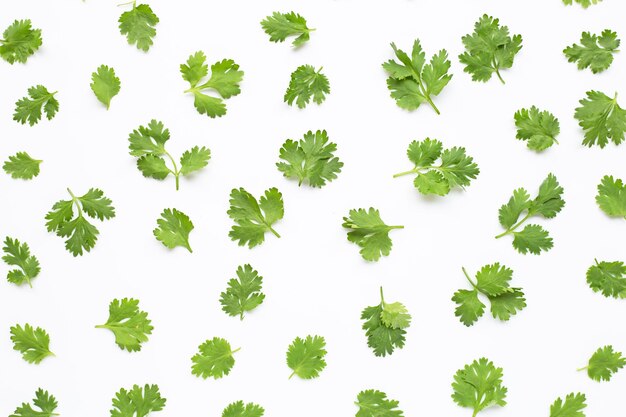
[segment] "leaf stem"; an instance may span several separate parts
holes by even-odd
[[[495,72],[502,84],[506,84],[506,83],[502,77],[500,73],[498,67],[497,69],[496,67]]]
[[[529,212],[524,218],[515,224],[504,232],[494,237],[498,239],[512,233],[521,225],[533,215]]]
[[[579,368],[578,367],[577,372],[579,372],[585,370],[589,369],[588,368],[588,366],[583,367]]]
[[[268,228],[270,232],[272,232],[277,238],[281,238],[280,234],[277,233],[271,226],[267,225]]]
[[[462,270],[467,280],[471,285],[473,288],[477,290],[478,289],[477,286],[472,280],[466,270],[465,267],[462,267]]]
[[[295,375],[296,375],[296,372],[294,372],[296,371],[292,372],[292,374],[287,378],[290,379]]]
[[[174,171],[170,170],[175,177],[176,185],[176,189],[178,192],[179,188],[179,176],[180,172],[174,159],[169,152],[167,152],[163,147],[163,151],[165,155],[169,158],[173,165],[174,169]]]
[[[380,293],[381,303],[384,307],[385,304],[383,292],[383,288],[381,285],[380,289]]]
[[[388,226],[388,229],[402,229],[406,228],[402,225],[398,225],[394,226]]]
[[[68,186],[67,190],[70,195],[72,199],[72,204],[76,206],[78,214],[79,217],[83,217],[82,207],[81,207],[79,199],[75,196],[69,187]]]

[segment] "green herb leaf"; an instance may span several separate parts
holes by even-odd
[[[537,107],[533,106],[529,109],[521,109],[515,113],[514,117],[517,130],[516,139],[525,140],[529,149],[540,152],[550,147],[555,143],[559,144],[556,138],[560,132],[560,125],[558,120],[553,114],[548,111],[540,111]]]
[[[613,61],[613,57],[620,45],[620,41],[617,37],[617,33],[606,28],[600,36],[587,32],[583,32],[581,36],[581,45],[575,44],[566,48],[563,52],[571,63],[576,62],[579,70],[590,68],[594,74],[604,71],[609,68]]]
[[[6,254],[1,258],[7,265],[16,266],[20,269],[14,269],[8,272],[7,277],[7,281],[14,284],[19,285],[26,283],[32,288],[32,279],[38,276],[41,270],[39,262],[35,256],[31,255],[29,247],[27,243],[20,243],[20,241],[7,236],[4,242],[3,252]]]
[[[238,401],[230,404],[223,410],[222,417],[261,417],[264,415],[264,411],[263,407],[253,403],[248,403],[246,404],[242,401]]]
[[[576,108],[574,117],[579,121],[579,125],[584,131],[584,137],[583,144],[589,147],[597,145],[603,148],[611,141],[616,145],[621,144],[624,140],[624,133],[626,130],[626,111],[619,106],[617,102],[617,92],[612,99],[602,92],[594,91],[589,91],[586,98],[579,101],[581,107]]]
[[[21,406],[17,407],[13,413],[8,417],[51,417],[59,414],[54,413],[58,405],[57,401],[54,396],[51,395],[46,391],[40,388],[35,392],[35,397],[32,401],[32,404],[23,402]],[[33,405],[39,409],[37,410],[33,409]]]
[[[238,279],[234,278],[230,279],[228,283],[228,288],[220,294],[220,302],[222,306],[222,310],[231,316],[239,316],[242,321],[246,312],[252,311],[263,302],[265,295],[261,292],[263,279],[249,264],[238,267],[236,272]]]
[[[605,297],[622,298],[626,298],[626,266],[622,261],[607,262],[603,261],[598,263],[597,259],[594,264],[586,272],[587,283],[594,292],[601,292]]]
[[[347,234],[347,239],[361,247],[360,253],[365,260],[372,261],[378,261],[383,256],[388,256],[392,247],[392,242],[389,236],[389,232],[394,229],[403,229],[405,226],[389,226],[385,224],[381,218],[378,210],[373,208],[366,209],[362,208],[350,210],[349,217],[344,217],[342,226],[350,230]]]
[[[573,3],[574,2],[580,5],[584,8],[588,8],[589,6],[597,4],[603,0],[563,0],[564,5],[572,5]]]
[[[120,80],[116,75],[114,69],[102,64],[96,72],[92,73],[92,83],[89,85],[99,101],[102,102],[109,110],[111,99],[119,93],[121,84],[120,85]]]
[[[622,217],[626,218],[626,186],[619,177],[615,179],[611,176],[603,176],[602,182],[598,186],[598,193],[596,197],[596,201],[598,205],[608,216],[615,217]]]
[[[323,68],[316,70],[312,65],[302,65],[295,70],[291,75],[290,82],[284,96],[284,101],[290,105],[294,103],[301,109],[306,107],[312,98],[315,103],[319,105],[325,100],[325,96],[330,93],[330,86],[328,78],[321,72]]]
[[[156,35],[156,31],[155,26],[159,23],[159,19],[148,5],[144,4],[137,5],[135,0],[132,3],[133,9],[123,13],[118,20],[119,24],[120,33],[126,37],[129,44],[136,44],[137,48],[146,52],[153,44],[153,39]]]
[[[14,156],[10,156],[8,161],[4,162],[3,168],[5,172],[15,179],[20,179],[29,180],[37,176],[40,172],[40,164],[44,161],[40,160],[36,160],[31,157],[25,152],[17,152]]]
[[[151,413],[163,410],[166,404],[166,399],[161,396],[158,385],[150,385],[146,384],[143,388],[136,384],[129,390],[122,388],[116,394],[112,401],[114,408],[110,411],[111,417],[145,417]]]
[[[404,330],[410,326],[411,317],[404,305],[398,302],[388,303],[384,302],[383,290],[381,286],[380,291],[380,305],[366,307],[362,312],[361,319],[365,321],[362,327],[366,334],[368,346],[373,350],[375,356],[382,356],[391,355],[396,348],[400,349],[404,346],[406,331]]]
[[[550,408],[550,417],[585,417],[585,414],[582,410],[586,408],[586,396],[581,393],[571,393],[566,396],[564,400],[557,398]]]
[[[42,114],[42,108],[45,113],[48,120],[53,118],[59,109],[59,103],[55,97],[56,92],[50,93],[42,84],[28,88],[28,95],[17,101],[15,111],[12,119],[24,125],[27,121],[31,127],[36,124],[41,120]]]
[[[189,243],[189,233],[194,229],[194,225],[186,214],[174,208],[175,209],[165,209],[161,214],[161,218],[157,220],[157,227],[153,231],[154,236],[165,246],[171,249],[180,246],[185,247],[190,253],[193,252]]]
[[[235,362],[233,354],[240,350],[238,349],[232,350],[230,344],[224,339],[215,336],[214,338],[205,342],[199,346],[199,352],[192,357],[192,374],[206,379],[210,377],[217,379],[229,374]]]
[[[296,375],[303,379],[310,379],[318,377],[320,372],[326,367],[326,362],[324,358],[327,352],[325,349],[326,345],[324,337],[318,336],[313,336],[309,335],[304,339],[297,337],[288,348],[287,355],[287,366],[294,371],[289,378]]]
[[[22,63],[26,63],[27,59],[35,53],[42,44],[41,29],[33,29],[29,19],[23,20],[15,20],[3,33],[2,39],[0,39],[0,56],[6,61],[11,64],[17,62]]]
[[[115,337],[115,342],[121,349],[125,349],[130,352],[141,351],[142,343],[148,341],[148,337],[152,332],[153,328],[146,312],[139,310],[139,300],[125,298],[120,300],[114,299],[109,306],[109,318],[105,324],[94,326],[97,328],[107,329],[113,332]]]
[[[452,398],[459,406],[472,408],[474,417],[481,411],[492,406],[506,406],[506,400],[507,388],[502,385],[502,368],[496,368],[492,362],[485,358],[481,358],[457,371],[452,384],[453,392]]]
[[[258,200],[242,188],[231,190],[230,199],[230,208],[227,212],[230,218],[234,220],[236,224],[232,226],[229,235],[233,241],[238,241],[239,246],[243,246],[247,244],[250,249],[264,242],[266,232],[270,232],[280,239],[280,235],[271,227],[274,223],[283,218],[284,214],[284,207],[281,193],[275,188],[271,188],[265,191],[264,195]]]
[[[35,328],[29,324],[25,324],[24,327],[17,324],[10,328],[11,340],[14,345],[13,349],[20,352],[22,354],[22,358],[29,363],[39,364],[44,359],[49,356],[54,356],[49,347],[50,339],[48,333],[43,329],[39,327]]]
[[[403,417],[404,415],[402,410],[398,409],[399,401],[388,399],[386,393],[376,390],[371,389],[362,391],[358,394],[356,404],[359,408],[356,417]]]
[[[310,32],[316,30],[307,27],[307,23],[305,18],[298,14],[293,12],[287,13],[273,12],[272,16],[268,16],[260,23],[263,29],[270,37],[271,42],[284,42],[288,36],[297,36],[292,43],[294,47],[300,46],[307,42],[310,38]]]
[[[600,382],[603,381],[609,381],[615,373],[626,365],[626,358],[622,356],[621,352],[614,351],[612,345],[608,345],[598,349],[590,358],[587,366],[579,369],[579,371],[586,370],[588,375],[592,380]]]

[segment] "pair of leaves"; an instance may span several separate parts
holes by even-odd
[[[399,401],[388,399],[386,393],[376,390],[370,389],[359,392],[355,403],[359,408],[356,414],[356,417],[403,417],[404,415],[402,410],[398,409]]]
[[[20,352],[22,354],[22,358],[29,363],[38,364],[44,359],[49,356],[54,356],[49,347],[50,342],[50,338],[47,332],[43,329],[39,327],[35,328],[29,324],[25,324],[23,327],[18,324],[10,328],[11,340],[14,345],[13,349]]]
[[[581,393],[570,393],[564,398],[566,399],[557,398],[550,408],[550,417],[586,417],[583,410],[587,407],[586,402],[586,396]]]
[[[319,188],[323,187],[326,183],[336,179],[344,164],[338,158],[333,155],[337,148],[335,143],[330,142],[326,130],[317,130],[314,134],[311,130],[304,134],[304,138],[298,141],[287,139],[280,150],[279,156],[284,162],[278,162],[276,165],[279,171],[281,171],[285,177],[298,179],[298,186],[306,181],[310,186]]]
[[[265,295],[261,292],[262,288],[263,278],[248,263],[242,266],[239,266],[236,272],[238,278],[233,278],[228,281],[228,288],[220,294],[220,302],[222,306],[222,310],[232,317],[239,316],[242,321],[245,313],[253,310],[261,304],[265,300]]]
[[[596,197],[596,201],[601,210],[611,217],[619,217],[626,218],[626,186],[621,179],[610,176],[604,176],[601,182],[598,186],[598,193]]]
[[[121,85],[120,80],[116,75],[114,69],[102,64],[92,75],[92,83],[89,85],[99,101],[103,103],[108,110],[110,106],[111,99],[119,93]]]
[[[554,243],[547,231],[540,226],[535,224],[526,225],[523,230],[517,231],[530,217],[539,216],[548,219],[554,218],[566,204],[562,198],[563,189],[553,174],[549,174],[540,186],[537,197],[531,200],[527,191],[523,188],[516,189],[509,201],[499,209],[499,222],[507,230],[495,238],[499,238],[509,235],[513,235],[513,247],[523,254],[531,253],[537,255],[552,248]],[[525,211],[526,215],[520,220],[519,219]]]
[[[574,2],[580,5],[584,8],[588,8],[589,6],[597,4],[603,0],[563,0],[564,5],[572,5],[573,3]]]
[[[325,96],[330,93],[330,86],[328,78],[321,72],[323,68],[321,66],[318,71],[312,65],[301,65],[291,75],[290,82],[284,96],[284,101],[290,105],[294,103],[301,109],[306,107],[312,98],[315,103],[319,105],[325,100]]]
[[[201,51],[199,51],[189,57],[186,64],[180,64],[180,69],[183,79],[189,82],[190,88],[184,93],[193,93],[194,97],[194,105],[200,114],[205,114],[211,118],[220,117],[226,114],[226,107],[224,100],[240,94],[241,90],[239,85],[242,81],[244,72],[239,70],[239,66],[232,59],[226,59],[217,62],[211,65],[211,75],[208,80],[201,84],[201,82],[208,74],[208,67],[206,64],[206,55]],[[206,94],[208,91],[216,93],[221,97],[217,97]]]
[[[148,337],[152,332],[153,328],[146,312],[139,310],[139,300],[125,298],[120,300],[114,299],[109,306],[109,317],[105,324],[97,325],[96,328],[108,329],[115,335],[115,342],[122,350],[126,350],[130,352],[141,351],[142,343],[148,341]]]
[[[54,204],[51,211],[46,214],[46,227],[49,232],[55,232],[58,236],[66,238],[65,247],[74,256],[83,255],[84,251],[89,252],[95,245],[99,233],[98,229],[89,222],[86,216],[103,221],[115,217],[115,210],[111,204],[111,200],[107,198],[101,190],[92,188],[82,196],[76,197],[69,188],[67,190],[71,197],[71,200],[61,200]],[[74,217],[74,207],[77,213]]]
[[[8,265],[19,267],[9,271],[7,275],[7,281],[14,284],[19,285],[26,283],[32,288],[32,280],[37,277],[41,270],[38,259],[30,253],[29,247],[27,243],[21,243],[19,240],[6,236],[3,249],[4,254],[2,260]]]
[[[192,357],[192,374],[206,379],[210,377],[217,379],[229,374],[235,362],[233,354],[240,350],[238,349],[232,350],[229,342],[222,338],[214,337],[213,339],[207,340],[199,346],[199,352]]]
[[[611,141],[616,145],[621,144],[624,140],[626,128],[626,111],[620,107],[617,101],[617,94],[612,98],[601,92],[597,91],[589,91],[586,98],[579,101],[582,106],[575,109],[575,117],[579,122],[579,126],[584,130],[584,136],[583,145],[590,147],[597,144],[602,149]]]
[[[476,274],[476,282],[472,281],[464,267],[463,272],[473,288],[472,290],[458,290],[451,299],[457,304],[455,314],[465,326],[471,326],[483,315],[485,306],[479,298],[480,293],[490,301],[490,309],[493,317],[506,322],[519,311],[526,307],[526,304],[523,291],[519,288],[510,287],[509,283],[512,277],[513,271],[505,266],[498,263],[490,265],[485,265]]]
[[[6,61],[11,64],[17,62],[22,63],[26,63],[27,59],[35,53],[42,44],[41,30],[32,28],[31,22],[28,18],[24,20],[15,20],[10,26],[6,28],[0,41],[0,56]]]
[[[370,207],[369,210],[363,208],[350,210],[348,217],[344,217],[342,226],[349,230],[347,237],[349,241],[354,243],[361,247],[360,253],[363,258],[368,261],[378,261],[383,256],[388,256],[392,247],[392,242],[389,236],[389,232],[394,229],[403,229],[405,226],[389,226],[385,224],[381,218],[378,210]]]
[[[129,44],[135,44],[137,48],[146,52],[153,44],[153,39],[156,35],[156,31],[155,26],[159,23],[159,19],[148,5],[144,4],[137,5],[136,1],[132,1],[132,10],[124,12],[120,17],[118,21],[121,35],[125,35]]]
[[[254,403],[248,403],[246,404],[242,401],[237,401],[230,404],[223,410],[222,417],[262,417],[264,414],[264,408]]]
[[[414,169],[396,174],[394,178],[405,175],[417,175],[414,181],[414,185],[420,193],[427,195],[433,195],[446,196],[453,188],[469,186],[472,179],[476,178],[480,171],[472,157],[467,155],[464,147],[455,147],[444,150],[441,141],[434,139],[427,138],[422,141],[412,141],[409,145],[407,152],[408,159],[416,165]],[[435,160],[441,160],[439,165],[435,165]]]
[[[621,42],[618,38],[616,32],[606,29],[599,35],[592,34],[589,32],[583,32],[581,36],[581,45],[575,44],[565,48],[563,52],[571,63],[577,62],[578,69],[582,70],[588,68],[595,74],[604,71],[609,68],[619,47]]]
[[[154,236],[165,246],[171,249],[180,246],[186,248],[190,253],[193,252],[189,242],[189,234],[195,228],[189,217],[184,213],[174,208],[171,209],[167,208],[161,214],[161,218],[157,219],[157,227],[153,231]]]
[[[20,179],[29,180],[37,176],[40,172],[40,164],[44,161],[33,159],[27,152],[17,152],[14,156],[10,156],[8,161],[4,162],[3,168],[5,172],[15,179]]]
[[[35,397],[32,401],[32,404],[24,402],[18,407],[15,410],[9,417],[51,417],[56,415],[55,411],[58,405],[57,400],[45,390],[40,388],[35,392]],[[38,410],[34,410],[33,406],[39,409]]]
[[[270,37],[270,42],[284,42],[288,36],[296,36],[292,43],[295,48],[301,46],[310,39],[310,32],[316,29],[308,28],[306,19],[300,15],[293,12],[287,13],[273,12],[272,16],[268,16],[260,23],[263,29]]]
[[[28,95],[22,98],[16,102],[16,107],[12,119],[24,125],[27,121],[31,127],[36,124],[41,120],[42,114],[42,108],[45,113],[48,120],[50,120],[55,116],[59,109],[59,102],[55,97],[56,91],[51,93],[42,84],[28,88]]]
[[[431,58],[430,62],[426,64],[426,58],[419,39],[415,39],[410,57],[392,42],[391,46],[400,64],[392,59],[382,65],[389,75],[387,82],[388,88],[391,92],[391,97],[396,100],[398,106],[407,110],[415,110],[423,103],[428,103],[436,113],[441,114],[431,98],[440,94],[452,78],[449,72],[451,64],[448,58],[447,52],[444,48]]]
[[[514,118],[517,131],[516,138],[527,141],[527,147],[532,150],[540,152],[550,147],[554,144],[559,144],[556,138],[560,132],[560,127],[559,120],[553,114],[548,111],[542,111],[533,105],[530,109],[521,109],[515,113]]]
[[[607,262],[605,261],[599,262],[595,259],[595,265],[593,265],[587,270],[586,277],[587,283],[594,292],[600,292],[606,297],[611,297],[621,299],[626,298],[626,265],[620,261]]]
[[[230,218],[234,220],[236,224],[232,226],[229,235],[233,241],[238,241],[239,246],[243,246],[247,244],[250,249],[264,242],[266,232],[270,232],[280,239],[280,235],[271,227],[274,223],[283,218],[284,214],[284,206],[281,193],[275,188],[269,188],[259,200],[259,201],[243,188],[231,190],[230,199],[230,207],[227,213]]]
[[[161,396],[158,385],[153,385],[145,384],[143,388],[136,384],[129,390],[122,388],[116,394],[112,401],[113,409],[110,411],[111,417],[144,417],[153,412],[160,411],[164,409],[167,400]]]
[[[295,375],[303,379],[310,379],[318,377],[320,372],[326,367],[326,362],[324,358],[327,353],[325,349],[326,345],[324,337],[318,336],[313,336],[309,335],[305,338],[296,337],[289,347],[286,356],[287,365],[293,371],[289,378]]]
[[[379,305],[366,307],[362,312],[361,319],[366,321],[362,327],[366,332],[368,346],[372,349],[375,355],[381,357],[392,354],[395,348],[401,349],[405,343],[406,328],[410,327],[411,317],[406,308],[401,302],[387,303],[384,300],[382,286],[380,292],[381,299]]]
[[[459,369],[456,373],[452,384],[453,392],[452,398],[459,406],[472,408],[474,417],[481,411],[492,406],[506,406],[506,400],[507,388],[502,385],[502,379],[503,375],[502,368],[495,367],[493,363],[486,358],[480,358],[467,365],[463,369]]]
[[[202,169],[207,166],[211,156],[210,150],[204,146],[200,147],[196,146],[184,152],[180,159],[180,169],[175,160],[165,147],[166,142],[170,139],[170,134],[169,129],[165,128],[163,123],[154,119],[149,122],[147,126],[140,126],[129,135],[129,146],[130,154],[138,158],[137,162],[137,166],[144,176],[153,178],[159,180],[163,180],[171,174],[175,177],[176,187],[177,191],[179,188],[179,180],[181,176],[187,176]],[[166,164],[165,157],[171,162],[171,168]]]
[[[579,369],[579,371],[586,370],[588,375],[592,380],[600,382],[603,381],[609,381],[615,373],[625,366],[626,366],[626,358],[622,356],[621,352],[614,351],[612,346],[608,345],[598,349],[590,358],[587,366]]]

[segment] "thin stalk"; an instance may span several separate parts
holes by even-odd
[[[426,100],[432,108],[433,108],[437,115],[441,114],[439,110],[436,106],[432,100],[428,91],[424,86],[421,79],[421,76],[414,71],[412,69],[414,79],[416,79],[420,88],[421,91]]]
[[[471,285],[474,289],[478,290],[477,286],[472,280],[464,267],[462,267],[462,270],[467,280]]]
[[[380,293],[381,303],[384,307],[385,304],[383,292],[383,288],[381,285],[380,289]]]
[[[494,237],[497,239],[513,233],[516,229],[532,216],[532,214],[528,213],[524,218],[515,224],[504,232]]]
[[[266,224],[266,227],[267,225],[269,231],[273,233],[277,238],[281,238],[280,234],[279,234],[270,226]]]
[[[502,77],[500,73],[498,68],[496,68],[495,72],[502,84],[506,84],[506,83]]]
[[[171,154],[164,149],[163,150],[164,154],[169,158],[173,165],[174,169],[174,171],[170,170],[170,171],[175,177],[176,185],[176,189],[178,192],[179,188],[179,179],[180,171],[179,171],[175,160],[171,155]]]
[[[75,205],[77,209],[78,215],[79,217],[83,217],[83,213],[81,204],[80,204],[79,200],[68,187],[67,190],[70,195],[71,196],[73,205]]]
[[[579,372],[585,370],[589,369],[588,368],[588,366],[583,367],[579,368],[576,370]]]

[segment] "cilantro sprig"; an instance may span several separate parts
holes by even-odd
[[[109,330],[115,335],[115,342],[121,350],[126,350],[130,352],[140,351],[143,343],[148,341],[148,337],[152,332],[153,328],[146,312],[139,310],[139,300],[130,298],[116,299],[112,300],[109,306],[109,317],[105,323],[94,327]]]
[[[546,110],[542,111],[533,105],[530,109],[521,109],[516,112],[514,116],[515,123],[517,130],[516,138],[522,140],[527,141],[527,147],[532,150],[540,152],[552,146],[559,143],[556,139],[560,132],[560,126],[559,121],[553,114]]]
[[[368,346],[373,350],[375,356],[382,357],[392,354],[396,348],[400,349],[404,347],[405,341],[406,329],[410,326],[411,320],[411,316],[408,312],[407,308],[400,302],[387,303],[384,299],[383,289],[381,286],[380,291],[380,302],[378,305],[366,307],[362,312],[361,319],[365,321],[362,327],[366,334]]]
[[[587,371],[588,377],[597,382],[605,381],[609,381],[613,375],[626,365],[626,357],[623,356],[621,352],[614,351],[613,347],[611,345],[607,345],[596,350],[591,357],[586,366],[578,369],[578,371]]]
[[[265,191],[264,195],[258,200],[243,188],[231,190],[230,199],[230,207],[227,213],[236,224],[232,226],[229,236],[233,241],[238,241],[238,246],[243,246],[247,244],[250,249],[263,243],[265,239],[266,232],[270,232],[278,238],[281,237],[272,226],[284,216],[284,208],[282,194],[275,188],[271,188]]]
[[[606,29],[600,35],[592,34],[589,32],[583,32],[581,36],[580,45],[574,44],[564,49],[563,52],[568,59],[568,62],[572,63],[577,62],[577,66],[579,70],[589,68],[594,74],[602,72],[608,69],[611,65],[614,59],[614,54],[617,53],[621,42],[618,38],[616,32]]]
[[[564,5],[571,5],[575,3],[576,3],[580,5],[585,9],[592,5],[596,5],[603,0],[563,0]]]
[[[348,230],[347,237],[350,242],[357,244],[361,248],[360,253],[363,258],[368,261],[378,261],[383,256],[388,256],[392,248],[392,242],[388,235],[390,231],[396,229],[402,229],[405,227],[400,225],[390,226],[386,225],[381,218],[378,210],[370,207],[369,209],[362,208],[350,210],[348,217],[344,217],[342,226]]]
[[[308,105],[312,98],[315,103],[319,105],[325,100],[326,95],[330,93],[330,84],[328,78],[322,73],[323,67],[321,67],[317,70],[311,65],[301,65],[291,75],[290,83],[284,95],[284,102],[291,105],[295,102],[300,109],[304,108]]]
[[[606,298],[611,297],[619,299],[626,298],[626,265],[620,261],[615,261],[611,262],[603,261],[599,262],[595,259],[595,264],[588,268],[586,275],[586,280],[590,288],[595,292],[601,292]]]
[[[296,337],[288,349],[286,356],[287,365],[293,371],[288,378],[292,378],[295,375],[303,379],[310,379],[318,377],[320,373],[326,366],[326,362],[324,358],[327,353],[326,348],[326,343],[324,337],[320,336],[313,336],[309,335],[304,338]]]
[[[39,387],[35,394],[35,398],[32,400],[32,404],[24,402],[18,407],[15,410],[9,417],[48,417],[56,416],[60,415],[54,412],[58,406],[58,403],[55,397]]]
[[[167,208],[161,214],[161,218],[157,219],[157,226],[153,231],[154,236],[166,247],[172,249],[179,246],[186,248],[191,254],[193,251],[189,242],[189,234],[194,229],[194,225],[186,214],[174,208],[171,209]]]
[[[7,236],[4,241],[4,246],[2,249],[4,253],[2,260],[8,265],[18,267],[9,271],[7,275],[7,281],[17,285],[28,284],[32,289],[32,280],[38,276],[41,270],[38,259],[30,253],[30,249],[27,243],[22,243],[17,239]]]
[[[156,35],[156,31],[155,26],[159,23],[159,19],[149,6],[145,4],[141,4],[137,5],[136,0],[118,5],[120,6],[132,5],[132,9],[123,13],[118,19],[120,33],[126,36],[129,45],[135,44],[138,49],[147,52],[153,44],[153,39]]]
[[[220,294],[220,303],[224,312],[230,316],[234,317],[238,316],[242,321],[245,313],[253,310],[264,302],[265,296],[262,292],[263,277],[259,275],[257,271],[248,264],[242,266],[239,266],[236,272],[237,278],[233,278],[228,281],[228,286],[226,290]]]
[[[7,62],[11,64],[16,62],[25,64],[29,57],[33,55],[39,48],[42,44],[41,29],[33,29],[31,20],[26,19],[24,20],[16,20],[8,27],[4,30],[0,44],[0,56]]]
[[[207,340],[198,347],[198,353],[192,357],[192,374],[205,379],[211,377],[218,379],[229,374],[235,363],[234,354],[240,350],[239,348],[233,350],[229,342],[223,338],[215,337],[213,339]]]
[[[111,99],[119,93],[121,85],[120,80],[116,75],[114,69],[105,65],[102,65],[97,68],[96,72],[92,73],[92,82],[90,86],[97,99],[106,106],[107,110],[110,108]]]
[[[559,397],[555,401],[550,408],[550,417],[585,417],[584,409],[587,407],[585,394],[579,393],[570,393],[563,399]]]
[[[42,85],[36,85],[28,89],[28,95],[17,101],[13,116],[13,120],[23,124],[28,122],[31,127],[36,124],[42,119],[42,108],[48,120],[53,119],[59,109],[59,103],[55,96],[57,92],[49,92],[47,88]]]
[[[40,171],[40,164],[44,161],[35,159],[25,152],[18,152],[14,155],[9,157],[9,159],[3,164],[3,170],[13,178],[16,179],[20,179],[29,180],[39,175]]]
[[[453,392],[452,397],[455,403],[462,407],[467,407],[473,409],[472,417],[476,417],[479,412],[489,407],[496,406],[502,407],[506,405],[506,400],[507,388],[502,385],[503,372],[502,368],[498,368],[488,358],[480,358],[467,365],[463,368],[458,370],[454,376],[454,380],[452,384]]]
[[[264,408],[257,404],[251,402],[246,404],[242,401],[237,401],[230,404],[224,409],[222,413],[222,417],[262,417],[265,411]]]
[[[581,107],[576,108],[574,117],[579,121],[579,126],[584,130],[584,136],[583,145],[590,147],[597,144],[602,149],[611,141],[616,145],[620,144],[624,141],[626,129],[626,110],[620,107],[617,101],[617,92],[612,99],[602,92],[596,91],[589,91],[586,98],[580,100]]]
[[[152,385],[146,384],[142,387],[136,384],[130,389],[121,388],[115,395],[112,401],[112,405],[113,409],[110,411],[111,417],[144,417],[154,412],[163,410],[166,404],[166,399],[162,397],[158,385]]]
[[[302,16],[292,11],[288,13],[274,12],[271,16],[267,16],[261,23],[263,29],[270,37],[270,42],[284,42],[289,36],[296,36],[292,43],[293,47],[299,47],[306,43],[310,38],[310,32],[316,30],[308,27],[306,19]]]
[[[10,328],[11,340],[13,343],[13,349],[21,353],[24,360],[29,363],[38,364],[47,357],[56,355],[49,348],[50,338],[47,332],[43,329],[39,327],[34,327],[27,323],[23,326],[17,324]]]
[[[386,393],[373,389],[369,389],[360,392],[357,396],[357,400],[354,404],[360,408],[356,413],[356,417],[404,417],[403,411],[398,408],[399,402],[388,398]]]
[[[596,202],[602,211],[610,217],[622,217],[626,219],[626,186],[621,179],[610,176],[604,176],[597,188],[598,192],[596,198]]]

